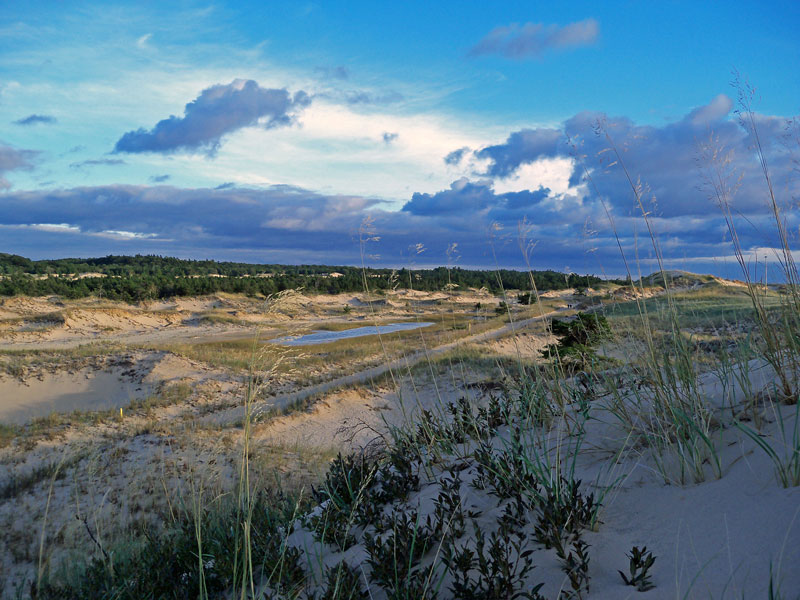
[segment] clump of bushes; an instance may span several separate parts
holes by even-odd
[[[595,345],[612,337],[612,332],[606,317],[595,312],[589,313],[580,312],[571,320],[554,320],[552,324],[552,333],[560,338],[557,343],[548,345],[542,352],[545,358],[558,358],[567,366],[582,368],[591,363],[596,357]]]

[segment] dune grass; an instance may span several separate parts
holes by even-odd
[[[265,379],[253,376],[246,392],[238,484],[229,492],[212,496],[198,484],[161,526],[118,541],[105,551],[114,556],[113,565],[99,549],[94,560],[65,572],[46,571],[37,588],[38,599],[108,593],[121,599],[157,595],[210,598],[226,593],[241,597],[284,598],[353,598],[546,597],[533,556],[550,553],[564,576],[559,597],[590,598],[592,587],[591,550],[585,535],[603,529],[603,513],[627,475],[624,465],[633,456],[649,462],[668,484],[684,485],[722,476],[718,452],[721,412],[708,405],[693,413],[700,372],[679,373],[681,360],[674,352],[694,352],[688,345],[666,345],[657,376],[646,358],[625,365],[625,375],[645,383],[638,392],[606,368],[589,361],[578,374],[561,362],[558,351],[551,362],[535,365],[510,357],[500,362],[476,350],[456,350],[406,374],[411,377],[456,366],[469,369],[491,366],[506,376],[506,385],[486,403],[460,402],[412,417],[403,425],[390,427],[387,446],[333,459],[319,489],[280,491],[272,484],[251,478],[255,462],[278,465],[250,442],[250,407]],[[591,450],[586,441],[587,430],[607,416],[623,424],[627,434],[591,482],[579,479],[580,461]],[[741,308],[737,295],[686,294],[673,300],[676,314],[698,315],[697,304],[713,307],[708,327],[718,327],[717,314]],[[628,565],[637,547],[618,561],[628,580],[649,589],[659,565],[651,554],[635,566]],[[787,453],[777,454],[776,473],[791,476],[797,464],[790,454],[798,421],[785,418]],[[367,555],[361,567],[346,558],[330,564],[328,556],[358,545]],[[250,342],[250,353],[269,363],[268,352]],[[334,456],[324,453],[313,458],[321,467]],[[653,385],[673,386],[667,391],[653,392]],[[694,388],[682,388],[689,377],[695,377]],[[745,438],[762,440],[754,428]],[[417,500],[431,496],[431,504]],[[653,323],[650,333],[661,333]]]
[[[631,358],[619,379],[620,368],[598,367],[590,360],[579,373],[563,364],[557,351],[550,363],[534,365],[509,356],[500,362],[476,350],[454,350],[450,355],[419,366],[406,375],[419,378],[421,372],[439,373],[452,367],[476,369],[490,366],[505,375],[507,383],[485,403],[470,401],[441,406],[438,411],[413,415],[404,425],[389,427],[386,447],[334,458],[318,488],[281,491],[274,484],[252,478],[254,463],[280,464],[250,443],[250,408],[265,380],[254,375],[247,390],[237,484],[224,494],[212,494],[198,484],[157,528],[149,528],[104,548],[113,562],[99,549],[89,562],[72,564],[67,571],[46,569],[36,588],[37,598],[81,596],[133,598],[155,596],[214,598],[227,593],[243,598],[375,598],[544,598],[552,583],[538,565],[544,555],[552,556],[563,576],[560,598],[591,598],[593,574],[589,536],[603,531],[604,509],[615,499],[631,459],[648,462],[667,484],[686,485],[725,475],[719,453],[722,412],[713,406],[693,404],[702,396],[698,371],[680,372],[682,360],[692,360],[696,349],[682,344],[661,345],[652,337],[660,374],[653,373],[648,357]],[[797,420],[788,415],[783,422],[785,447],[729,417],[754,444],[775,457],[776,479],[794,486]],[[585,437],[595,422],[615,422],[628,432],[590,482],[580,478],[581,462],[592,450]],[[718,315],[740,310],[740,297],[729,294],[688,293],[673,300],[676,313],[700,319],[697,303],[707,309],[708,327],[719,327]],[[626,579],[647,588],[662,585],[658,560],[651,554],[632,567],[635,546],[617,562]],[[344,555],[332,563],[328,558],[354,547],[362,548],[365,558],[361,566]],[[657,325],[670,321],[654,319],[648,331],[673,339]],[[313,458],[320,467],[335,457],[324,453]],[[263,348],[250,344],[250,352],[270,361]],[[629,305],[608,310],[613,325],[615,309],[632,312]],[[641,390],[627,382],[640,381]]]

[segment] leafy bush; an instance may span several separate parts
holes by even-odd
[[[450,589],[453,597],[465,600],[544,600],[539,591],[543,584],[536,585],[529,591],[524,590],[527,576],[534,567],[531,555],[534,550],[527,548],[524,534],[501,525],[500,528],[487,537],[478,525],[474,525],[475,549],[465,546],[458,549],[451,547],[445,550],[445,562],[453,577]]]
[[[627,556],[629,559],[629,574],[627,577],[622,571],[618,571],[625,584],[629,586],[635,586],[639,592],[647,591],[655,587],[652,581],[649,571],[656,559],[645,547],[640,548],[635,545]]]
[[[558,358],[566,364],[575,364],[582,367],[591,362],[595,355],[594,346],[600,342],[612,337],[611,329],[605,316],[594,313],[578,313],[575,318],[569,321],[563,320],[553,320],[552,329],[553,334],[561,337],[558,343],[549,345],[541,352],[545,358]]]
[[[361,581],[361,577],[358,571],[343,561],[337,565],[327,569],[326,584],[325,590],[319,598],[319,600],[368,600],[371,596],[364,591]]]
[[[434,567],[425,568],[420,564],[424,556],[436,547],[441,539],[437,533],[437,529],[430,516],[423,523],[416,510],[405,510],[395,509],[387,519],[377,527],[375,535],[368,533],[364,535],[364,545],[369,557],[367,561],[371,568],[371,579],[386,591],[388,600],[433,600],[437,595],[433,584]]]

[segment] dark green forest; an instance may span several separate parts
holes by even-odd
[[[212,294],[216,292],[240,293],[252,296],[273,294],[289,289],[301,289],[307,293],[321,293],[364,292],[366,281],[370,291],[411,288],[426,291],[443,290],[449,283],[460,289],[485,287],[496,294],[502,289],[530,290],[531,274],[539,291],[596,286],[604,281],[595,276],[558,273],[553,271],[477,270],[440,267],[429,269],[381,269],[346,266],[255,264],[206,260],[188,260],[157,256],[111,256],[83,259],[71,258],[35,261],[18,255],[0,253],[0,296],[26,295],[31,296],[56,295],[71,299],[92,296],[132,302],[151,299]],[[102,273],[105,277],[71,278],[85,273]],[[331,277],[332,272],[342,276]]]

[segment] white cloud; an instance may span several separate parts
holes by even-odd
[[[133,232],[121,230],[106,230],[97,234],[97,235],[106,237],[128,239],[145,239],[158,237],[156,234],[149,234]]]
[[[494,180],[494,188],[497,193],[515,192],[525,190],[536,190],[541,186],[550,189],[554,195],[564,194],[569,191],[576,192],[570,189],[569,180],[574,168],[574,159],[565,157],[541,159],[533,163],[523,165],[511,176],[507,178]]]
[[[228,139],[214,161],[203,161],[202,173],[218,182],[231,181],[246,185],[286,183],[327,193],[364,195],[404,202],[414,191],[442,189],[454,179],[454,169],[444,163],[444,157],[455,148],[466,146],[480,146],[497,137],[499,128],[482,128],[447,116],[428,113],[409,115],[384,112],[359,112],[346,105],[339,105],[316,99],[300,117],[300,128],[266,131],[256,128],[238,131]],[[398,138],[391,144],[384,143],[383,134],[387,131],[398,132]],[[197,157],[174,157],[177,162],[189,161],[199,168]]]
[[[143,49],[148,47],[148,42],[152,37],[152,33],[148,33],[137,39],[136,44],[137,48]]]
[[[40,224],[23,225],[19,227],[26,227],[42,231],[59,232],[78,233],[81,231],[79,227],[65,223],[57,224],[51,224],[44,223]]]

